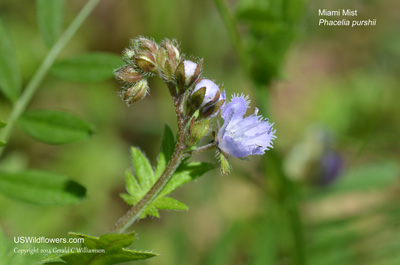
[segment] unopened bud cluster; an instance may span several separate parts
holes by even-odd
[[[200,60],[198,64],[192,60],[186,60],[181,53],[176,40],[165,39],[159,44],[150,39],[143,37],[139,37],[132,40],[130,46],[123,53],[123,59],[126,64],[115,71],[116,77],[123,85],[122,97],[129,105],[142,99],[148,94],[149,90],[147,79],[155,75],[160,77],[167,85],[173,97],[185,96],[185,114],[190,117],[196,113],[197,120],[208,118],[215,117],[220,109],[225,103],[226,98],[224,92],[211,80],[201,78],[203,60]]]
[[[148,94],[149,90],[147,79],[153,75],[159,75],[164,81],[173,80],[175,76],[176,69],[180,61],[180,52],[176,41],[165,40],[159,45],[152,40],[144,37],[139,37],[132,40],[130,47],[124,50],[122,57],[126,65],[123,66],[115,71],[116,78],[123,84],[123,91],[121,92],[121,96],[127,103],[129,105],[142,99]]]

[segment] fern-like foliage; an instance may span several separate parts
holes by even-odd
[[[132,147],[132,156],[134,173],[128,170],[126,172],[126,180],[127,194],[121,194],[122,199],[129,205],[136,205],[145,195],[159,178],[166,167],[173,154],[175,143],[175,139],[172,131],[169,126],[165,126],[164,134],[161,146],[161,150],[154,171],[146,156],[138,148]],[[185,160],[178,168],[170,180],[160,193],[146,208],[142,213],[140,218],[144,218],[149,215],[159,217],[159,210],[168,210],[183,211],[188,209],[187,205],[171,197],[167,196],[180,186],[190,181],[197,179],[205,173],[217,167],[213,164],[202,162],[190,162]]]

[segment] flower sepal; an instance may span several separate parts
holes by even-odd
[[[222,175],[228,175],[230,172],[231,166],[226,155],[225,156],[222,152],[218,152],[220,153],[217,153],[219,162],[220,162],[220,170]]]

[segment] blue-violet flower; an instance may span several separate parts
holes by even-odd
[[[243,118],[249,106],[249,102],[248,98],[242,95],[243,96],[233,96],[231,102],[226,105],[221,114],[224,121],[223,125],[219,130],[216,137],[217,147],[223,153],[234,157],[241,158],[251,155],[262,155],[265,151],[272,147],[272,140],[276,138],[274,130],[268,120],[258,115],[258,111],[257,107],[254,114]]]

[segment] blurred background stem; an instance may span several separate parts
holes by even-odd
[[[303,234],[302,225],[299,212],[296,187],[285,175],[282,164],[282,158],[275,148],[269,151],[264,155],[262,160],[264,172],[268,177],[267,191],[268,211],[272,212],[271,217],[275,220],[271,221],[276,224],[281,228],[279,232],[282,234],[283,240],[279,240],[284,245],[280,246],[282,250],[290,255],[292,264],[301,265],[305,264],[305,259],[303,243]],[[237,23],[224,0],[213,0],[216,6],[224,23],[235,51],[245,72],[250,78],[253,84],[253,90],[255,94],[256,106],[258,106],[261,114],[265,117],[270,117],[269,103],[270,99],[269,93],[272,77],[268,83],[261,83],[252,77],[250,65],[250,55],[247,55],[242,42],[242,38],[238,30]],[[286,8],[285,2],[282,2],[282,9]],[[265,73],[265,74],[273,77],[274,73]],[[280,234],[274,239],[278,240]],[[276,260],[271,263],[276,265]],[[274,243],[278,245],[279,241]],[[283,10],[283,14],[287,13]]]
[[[16,102],[8,119],[6,127],[2,131],[0,138],[7,142],[11,136],[15,124],[24,111],[25,111],[34,95],[47,73],[57,58],[60,53],[68,43],[86,19],[98,4],[99,4],[100,0],[89,0],[55,44],[51,49],[33,76],[28,83],[22,94]],[[0,158],[5,148],[4,146],[0,148]]]

